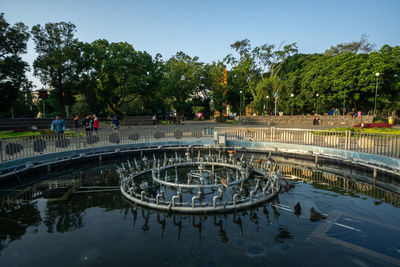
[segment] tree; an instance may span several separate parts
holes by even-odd
[[[3,100],[0,106],[0,112],[7,112],[11,107],[15,106],[17,99],[22,97],[21,94],[30,94],[31,82],[28,81],[24,73],[29,70],[29,65],[21,59],[21,54],[26,53],[26,44],[29,38],[28,27],[21,23],[17,23],[11,27],[4,18],[4,13],[0,13],[0,98]]]
[[[211,63],[204,66],[205,72],[204,71],[205,80],[205,87],[209,88],[211,97],[213,101],[213,108],[220,113],[219,120],[222,121],[224,110],[226,107],[226,99],[227,89],[223,82],[223,77],[225,66],[221,61]]]
[[[85,62],[85,69],[82,78],[86,94],[88,98],[99,102],[104,103],[109,110],[113,113],[123,117],[122,107],[134,102],[139,97],[145,97],[153,93],[158,87],[159,81],[157,65],[150,55],[146,52],[136,51],[129,43],[109,43],[105,40],[98,40],[84,46],[82,56]]]
[[[252,48],[249,39],[244,39],[244,40],[236,42],[230,46],[237,51],[239,55],[239,60],[230,55],[225,58],[225,62],[232,65],[232,69],[236,74],[236,79],[243,79],[247,82],[247,86],[239,89],[243,91],[246,99],[249,99],[245,92],[250,92],[252,97],[251,106],[256,110],[260,110],[264,103],[263,96],[272,93],[265,91],[267,84],[276,86],[268,91],[276,91],[284,86],[279,84],[281,81],[276,78],[281,70],[284,63],[290,56],[297,53],[297,47],[296,43],[284,45],[284,43],[277,47],[273,44],[264,44],[258,47]],[[271,81],[265,81],[265,79],[271,79]]]
[[[73,95],[79,93],[79,70],[81,69],[79,65],[80,49],[80,44],[75,37],[74,39],[75,25],[69,22],[60,22],[58,23],[47,23],[43,29],[40,25],[33,26],[31,32],[36,45],[35,49],[38,55],[33,64],[34,68],[34,75],[40,78],[43,83],[49,85],[54,91],[58,103],[61,116],[65,116],[65,105],[71,105],[74,101]]]
[[[331,48],[325,51],[325,55],[330,56],[335,56],[341,53],[357,53],[360,51],[366,53],[372,52],[375,46],[376,45],[368,43],[368,36],[365,34],[363,34],[360,39],[360,41],[355,41],[348,43],[342,43],[335,46],[331,46]]]
[[[176,110],[178,123],[180,122],[185,110],[190,106],[190,99],[201,84],[202,63],[198,62],[198,57],[191,57],[182,52],[178,52],[177,54],[168,60],[165,64],[165,73],[162,82],[162,93],[169,102]]]

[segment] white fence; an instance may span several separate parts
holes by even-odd
[[[316,130],[294,129],[265,128],[205,127],[173,126],[175,127],[146,127],[124,128],[118,133],[107,131],[92,132],[85,134],[82,132],[76,132],[58,135],[44,135],[7,138],[0,139],[0,161],[5,161],[38,155],[71,150],[117,145],[141,143],[143,144],[160,141],[193,140],[214,140],[214,134],[220,132],[226,133],[227,141],[242,140],[305,145],[333,148],[343,150],[367,153],[397,158],[400,158],[400,136],[396,135],[361,133]]]

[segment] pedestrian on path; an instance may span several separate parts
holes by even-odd
[[[90,132],[93,130],[93,119],[91,115],[89,114],[87,114],[82,124],[83,128],[83,129],[85,133]]]
[[[118,134],[119,132],[120,127],[120,123],[118,118],[115,114],[112,119],[111,126],[114,131],[114,132]]]
[[[95,131],[97,131],[99,127],[99,123],[98,119],[96,115],[93,115],[93,127]]]
[[[79,116],[77,114],[73,114],[73,119],[75,124],[75,128],[78,129],[79,127]]]
[[[57,115],[55,120],[52,121],[51,126],[51,131],[53,131],[57,134],[62,134],[66,130],[66,126],[64,120],[61,119],[59,115]]]
[[[154,114],[152,118],[153,122],[153,125],[156,125],[157,116]]]

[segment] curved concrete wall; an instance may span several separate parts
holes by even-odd
[[[173,141],[142,143],[99,147],[60,152],[19,159],[0,163],[0,180],[12,173],[21,172],[40,166],[42,167],[60,161],[66,161],[83,158],[97,156],[104,154],[133,151],[141,149],[158,149],[172,147],[202,146],[205,147],[215,147],[216,142],[212,140],[204,140],[188,141],[179,140]],[[301,145],[297,145],[281,143],[263,142],[237,140],[235,141],[227,141],[226,148],[243,148],[251,151],[254,149],[265,151],[276,151],[317,156],[322,155],[334,158],[339,161],[344,160],[367,165],[384,169],[396,174],[400,175],[400,159],[357,152],[340,150],[329,148]]]

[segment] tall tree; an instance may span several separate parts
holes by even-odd
[[[368,36],[365,34],[363,34],[360,39],[360,41],[355,41],[348,43],[342,43],[335,46],[331,46],[331,48],[325,51],[325,55],[332,56],[339,55],[337,54],[344,53],[356,53],[361,52],[368,53],[374,50],[375,46],[375,45],[368,42]]]
[[[29,70],[29,65],[21,59],[21,54],[26,53],[26,44],[29,38],[28,27],[21,23],[17,23],[11,27],[4,18],[4,13],[0,13],[0,99],[2,99],[2,105],[0,105],[0,112],[6,112],[15,104],[17,99],[21,97],[20,94],[30,94],[31,82],[28,81],[24,73]]]
[[[251,92],[251,106],[255,109],[260,110],[263,105],[265,95],[269,95],[271,91],[278,92],[282,87],[281,81],[276,78],[281,70],[284,63],[290,56],[297,53],[297,47],[296,43],[284,45],[284,43],[277,47],[275,44],[265,44],[252,48],[249,40],[247,39],[235,42],[231,46],[239,55],[239,60],[230,55],[225,58],[225,62],[232,65],[232,70],[237,74],[235,78],[241,77],[247,82],[247,86],[239,89],[245,92],[244,96],[246,96],[246,92]],[[271,81],[265,81],[265,79],[271,79]]]
[[[80,68],[78,65],[80,54],[80,44],[74,36],[76,26],[69,22],[60,22],[58,23],[47,23],[44,28],[39,25],[33,26],[31,32],[36,45],[35,49],[38,55],[33,64],[34,68],[34,75],[40,78],[43,83],[48,85],[53,89],[57,99],[61,115],[65,117],[65,105],[71,105],[74,101],[73,95],[79,93],[78,83],[79,79],[79,72]]]
[[[93,101],[94,97],[101,103],[104,103],[111,112],[122,117],[123,114],[120,108],[133,102],[139,97],[145,97],[154,93],[158,86],[160,78],[156,62],[147,52],[136,51],[129,43],[109,43],[105,40],[98,40],[90,44],[85,45],[83,51],[83,56],[86,67],[83,76],[85,83],[85,90],[87,97]]]
[[[182,118],[182,116],[189,105],[190,99],[199,87],[201,83],[202,63],[198,62],[198,57],[191,57],[182,52],[179,52],[165,63],[165,73],[162,82],[162,91],[164,96],[168,99],[170,103],[176,110],[178,123]]]
[[[208,64],[204,66],[205,72],[204,71],[205,81],[205,86],[209,88],[211,97],[213,101],[213,108],[220,113],[219,119],[222,120],[224,111],[226,107],[227,93],[227,88],[223,82],[223,78],[225,66],[222,62],[218,61],[219,62],[213,62],[212,64]]]

